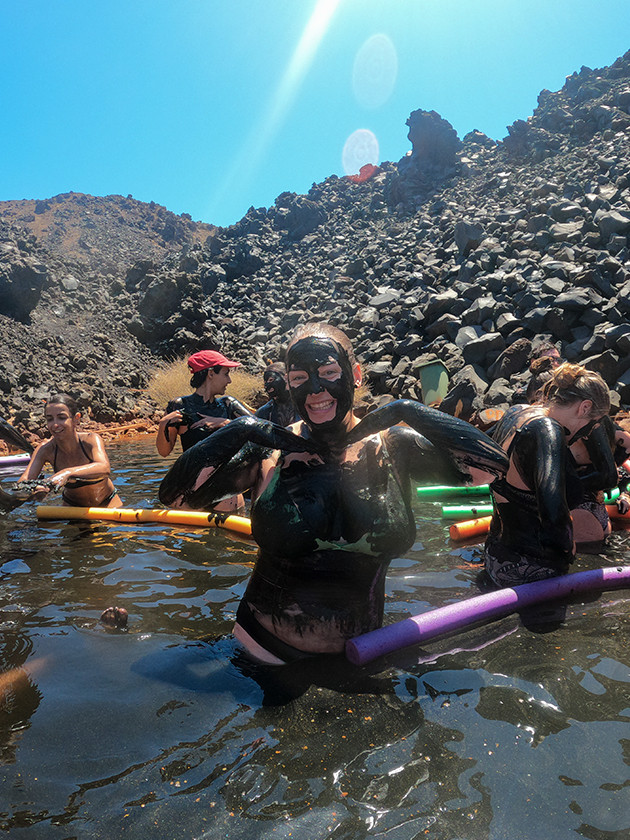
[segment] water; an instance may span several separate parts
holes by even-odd
[[[94,523],[36,522],[34,506],[28,505],[0,519],[0,671],[16,670],[0,684],[0,832],[15,838],[55,840],[114,837],[168,840],[264,838],[434,840],[566,840],[571,837],[627,839],[630,835],[630,590],[605,593],[568,605],[564,622],[528,627],[515,615],[420,648],[410,648],[368,668],[327,667],[325,673],[287,665],[279,678],[249,667],[229,633],[255,556],[253,544],[224,532]],[[477,593],[479,550],[450,545],[437,503],[417,503],[418,543],[389,569],[386,609],[388,622]],[[148,442],[108,447],[125,506],[153,506],[165,465]],[[619,531],[601,555],[581,555],[576,569],[630,562],[628,535]],[[104,607],[116,604],[129,610],[128,631],[107,630],[97,621]]]

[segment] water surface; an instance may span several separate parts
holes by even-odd
[[[572,837],[627,840],[630,835],[630,590],[604,593],[569,604],[563,619],[542,625],[514,616],[403,652],[359,670],[341,662],[320,669],[302,665],[260,671],[246,661],[229,633],[256,554],[254,544],[223,531],[102,523],[38,522],[30,504],[0,519],[0,734],[0,833],[27,840],[124,837],[140,840],[255,838],[438,840],[565,840]],[[386,621],[392,621],[478,593],[479,548],[451,545],[437,503],[417,503],[418,542],[391,565],[387,584]],[[149,441],[108,447],[117,485],[127,507],[152,507],[166,466]],[[581,555],[575,570],[630,563],[628,534],[617,532],[601,555]],[[110,604],[129,610],[128,631],[107,630],[97,619]]]

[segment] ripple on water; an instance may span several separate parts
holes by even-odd
[[[342,662],[262,670],[245,661],[229,632],[255,556],[254,545],[223,532],[97,523],[37,522],[32,504],[0,519],[0,660],[3,682],[0,694],[0,829],[40,840],[121,836],[146,840],[171,838],[368,838],[449,840],[514,837],[515,825],[524,840],[562,840],[570,836],[623,837],[630,833],[629,767],[630,591],[603,593],[568,604],[562,616],[547,614],[545,623],[515,615],[398,653],[361,670]],[[436,505],[417,505],[418,540],[410,551],[393,562],[387,582],[386,619],[391,621],[476,594],[480,548],[451,544]],[[159,482],[170,462],[158,458],[151,442],[107,447],[126,507],[154,506]],[[630,561],[629,534],[617,532],[600,556],[579,556],[575,570]],[[104,607],[123,604],[130,612],[127,631],[107,629],[97,621]]]

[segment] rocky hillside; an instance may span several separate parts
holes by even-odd
[[[122,267],[130,265],[140,255],[159,260],[189,244],[202,243],[215,228],[211,225],[193,221],[188,213],[178,216],[153,202],[149,204],[135,200],[131,195],[98,197],[71,192],[48,199],[5,201],[0,203],[0,218],[33,234],[38,242],[60,257],[84,264],[96,273],[118,275]]]
[[[510,126],[502,143],[474,131],[460,140],[448,122],[434,112],[414,111],[407,121],[412,149],[401,161],[364,170],[359,178],[329,178],[302,196],[284,192],[270,208],[251,209],[234,227],[212,230],[165,257],[125,240],[128,257],[116,264],[78,262],[75,253],[43,251],[40,236],[26,236],[5,220],[0,235],[0,325],[5,336],[0,367],[0,404],[5,415],[26,418],[44,390],[65,385],[91,403],[96,416],[123,417],[153,409],[141,396],[152,360],[206,347],[221,347],[255,372],[270,358],[278,358],[294,325],[316,316],[340,325],[352,337],[376,395],[422,397],[417,378],[421,363],[438,358],[449,368],[452,388],[442,407],[466,416],[485,406],[506,405],[527,379],[526,360],[533,339],[550,335],[568,360],[577,360],[603,373],[617,405],[630,405],[630,52],[610,67],[573,73],[559,92],[542,91],[535,114]]]

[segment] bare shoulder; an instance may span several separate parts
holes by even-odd
[[[55,447],[53,439],[48,439],[39,444],[36,448],[33,454],[33,458],[36,456],[40,457],[44,462],[53,462]]]
[[[77,433],[80,439],[84,442],[88,442],[93,443],[97,441],[101,441],[102,439],[100,435],[93,431],[78,431]]]
[[[91,431],[77,433],[80,441],[91,449],[104,448],[104,443],[102,437],[98,433]]]

